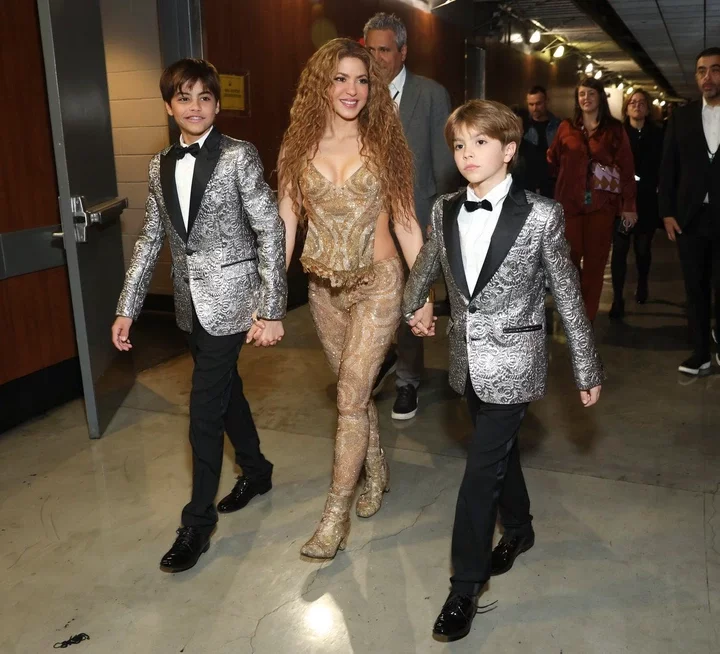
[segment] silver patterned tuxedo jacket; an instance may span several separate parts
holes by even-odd
[[[273,193],[263,178],[263,169],[257,150],[252,144],[225,136],[213,129],[197,156],[192,183],[187,231],[182,217],[175,181],[175,158],[170,147],[152,158],[149,168],[149,189],[144,226],[135,246],[117,308],[117,315],[138,318],[165,235],[170,245],[177,326],[187,332],[192,331],[192,304],[203,328],[211,335],[227,335],[248,330],[252,323],[252,314],[256,310],[258,317],[273,320],[282,319],[286,313],[287,283],[285,268],[285,231]]]
[[[439,198],[432,209],[432,234],[419,254],[410,274],[403,298],[403,311],[407,318],[424,303],[430,288],[442,268],[447,283],[451,308],[450,338],[450,384],[457,393],[465,393],[468,371],[475,394],[483,401],[501,404],[528,402],[541,398],[545,394],[548,361],[545,332],[545,287],[548,282],[563,323],[571,353],[576,385],[586,391],[604,380],[603,368],[594,343],[593,332],[582,301],[578,273],[570,258],[569,247],[565,238],[563,210],[558,203],[525,191],[514,183],[506,199],[475,289],[468,289],[463,266],[457,217],[466,195],[465,190]]]

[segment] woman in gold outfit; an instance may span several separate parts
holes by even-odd
[[[328,559],[345,547],[350,525],[350,508],[363,464],[367,481],[356,505],[357,516],[370,517],[380,509],[383,493],[389,489],[388,467],[379,440],[377,409],[371,397],[372,386],[401,317],[401,303],[404,281],[403,266],[390,232],[392,227],[407,263],[411,268],[424,240],[413,209],[413,162],[394,103],[369,53],[360,44],[348,39],[334,39],[323,46],[310,58],[302,74],[291,110],[291,122],[283,140],[279,162],[280,214],[286,225],[287,264],[292,255],[298,223],[307,221],[307,233],[301,263],[310,276],[309,297],[311,314],[327,358],[338,377],[337,392],[338,416],[332,482],[320,524],[311,539],[300,550],[305,557]],[[426,304],[422,327],[432,332],[432,303]]]

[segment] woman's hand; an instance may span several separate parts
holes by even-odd
[[[623,211],[622,214],[622,219],[628,229],[634,227],[638,220],[638,216],[636,212],[627,212]]]

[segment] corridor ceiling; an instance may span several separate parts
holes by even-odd
[[[720,0],[600,0],[596,2],[581,0],[510,0],[505,4],[527,19],[537,20],[551,33],[563,38],[583,54],[590,54],[597,63],[607,70],[620,75],[627,81],[653,90],[655,86],[673,96],[689,98],[697,96],[694,74],[695,57],[704,47],[720,46]],[[613,23],[604,19],[614,12],[615,20],[637,42],[633,47],[613,29]]]

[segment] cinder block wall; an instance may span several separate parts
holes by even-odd
[[[122,216],[123,245],[126,267],[144,219],[144,208],[148,190],[147,171],[150,157],[169,143],[167,116],[158,87],[159,78],[162,71],[156,3],[148,0],[101,0],[102,17],[108,76],[108,82],[116,168],[119,195],[129,197],[129,207]],[[169,250],[164,246],[149,291],[155,293],[172,294]]]

